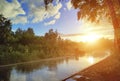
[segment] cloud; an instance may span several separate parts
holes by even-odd
[[[27,19],[27,17],[25,16],[18,16],[12,19],[12,21],[13,24],[24,24],[28,22]]]
[[[0,14],[2,14],[9,19],[11,19],[12,23],[15,24],[19,24],[17,23],[23,24],[27,23],[27,17],[23,16],[18,16],[21,15],[25,15],[26,13],[22,8],[20,3],[16,0],[14,0],[11,2],[9,2],[5,0],[0,0]]]
[[[53,17],[57,15],[61,16],[60,15],[59,12],[60,14],[59,10],[61,9],[62,5],[63,4],[59,3],[57,5],[53,5],[52,2],[50,5],[49,3],[47,10],[46,10],[44,6],[36,6],[33,4],[30,5],[31,11],[31,15],[33,18],[32,22],[35,23],[42,21],[51,17]],[[57,18],[58,18],[58,17],[57,16]],[[60,17],[59,16],[59,18],[60,18]]]
[[[21,5],[17,0],[13,0],[13,2],[10,2],[12,3],[5,1],[7,0],[0,0],[0,14],[2,14],[6,17],[9,18],[13,18],[19,15],[20,14],[21,14],[25,15],[25,11],[22,9]]]
[[[46,26],[55,24],[56,20],[53,20],[49,22],[45,22],[44,25]]]
[[[47,11],[44,4],[44,0],[19,0],[21,1],[16,0],[12,0],[12,2],[8,2],[7,0],[0,0],[0,14],[2,14],[6,17],[12,20],[13,24],[19,24],[17,23],[23,24],[27,23],[28,19],[31,23],[46,22],[43,20],[48,19],[49,19],[49,18],[53,20],[53,19],[57,19],[56,20],[60,18],[60,14],[61,15],[59,10],[62,8],[62,4],[59,1],[59,0],[54,1],[54,4],[51,3],[49,4],[48,5]],[[28,7],[26,7],[28,11],[24,11],[22,7],[22,3],[23,5],[24,3],[28,5]]]
[[[42,6],[40,7],[36,7],[33,5],[31,5],[31,14],[30,14],[32,18],[33,16],[32,22],[34,23],[42,21],[46,18],[46,14],[47,14],[45,9],[46,8]]]
[[[70,1],[66,3],[67,8],[69,11],[72,7],[72,5],[71,0],[68,0]]]
[[[57,13],[54,18],[57,19],[59,19],[61,14],[62,13]]]

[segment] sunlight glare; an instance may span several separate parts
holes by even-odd
[[[83,36],[82,40],[85,42],[88,42],[93,43],[100,38],[100,36],[96,34],[88,34],[84,36]]]
[[[91,64],[95,63],[94,62],[94,57],[90,56],[88,58],[88,62]]]

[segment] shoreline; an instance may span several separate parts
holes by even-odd
[[[62,81],[66,81],[68,79],[73,77],[77,75],[81,75],[81,73],[83,73],[93,67],[97,65],[110,57],[111,56],[106,56],[108,57],[104,58],[98,62],[82,70],[74,74],[73,74],[70,76],[62,80]]]
[[[71,76],[66,78],[63,80],[61,81],[70,81],[68,79],[73,79],[71,81],[120,81],[120,77],[119,79],[120,75],[120,62],[119,64],[120,60],[120,59],[116,57],[119,57],[115,55],[111,55],[101,61],[85,69],[84,69],[81,71],[75,74],[71,75]],[[75,78],[75,76],[79,76],[79,78]]]
[[[68,58],[73,56],[66,56],[64,57],[60,57],[48,58],[38,60],[32,61],[21,62],[8,64],[0,65],[0,68],[5,67],[14,66],[15,65],[24,64],[28,63],[26,64],[31,63],[44,61],[48,61],[60,59],[63,59]]]

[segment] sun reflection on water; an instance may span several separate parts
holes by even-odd
[[[95,61],[93,56],[89,56],[88,59],[87,59],[90,64],[93,64]]]

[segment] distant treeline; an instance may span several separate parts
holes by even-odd
[[[93,51],[98,51],[102,50],[100,51],[108,50],[112,50],[110,51],[114,50],[114,40],[105,38],[100,38],[102,39],[99,39],[93,43],[92,44],[88,43],[85,43],[84,45],[84,49],[85,47],[86,51],[90,52]]]
[[[43,36],[36,36],[32,28],[28,28],[27,30],[23,30],[19,28],[14,32],[11,30],[12,26],[11,21],[1,15],[0,16],[0,65],[2,64],[6,64],[20,62],[35,60],[43,59],[45,58],[58,57],[62,56],[77,55],[83,55],[84,53],[81,45],[75,42],[73,42],[69,40],[64,40],[59,36],[58,32],[51,29]]]

